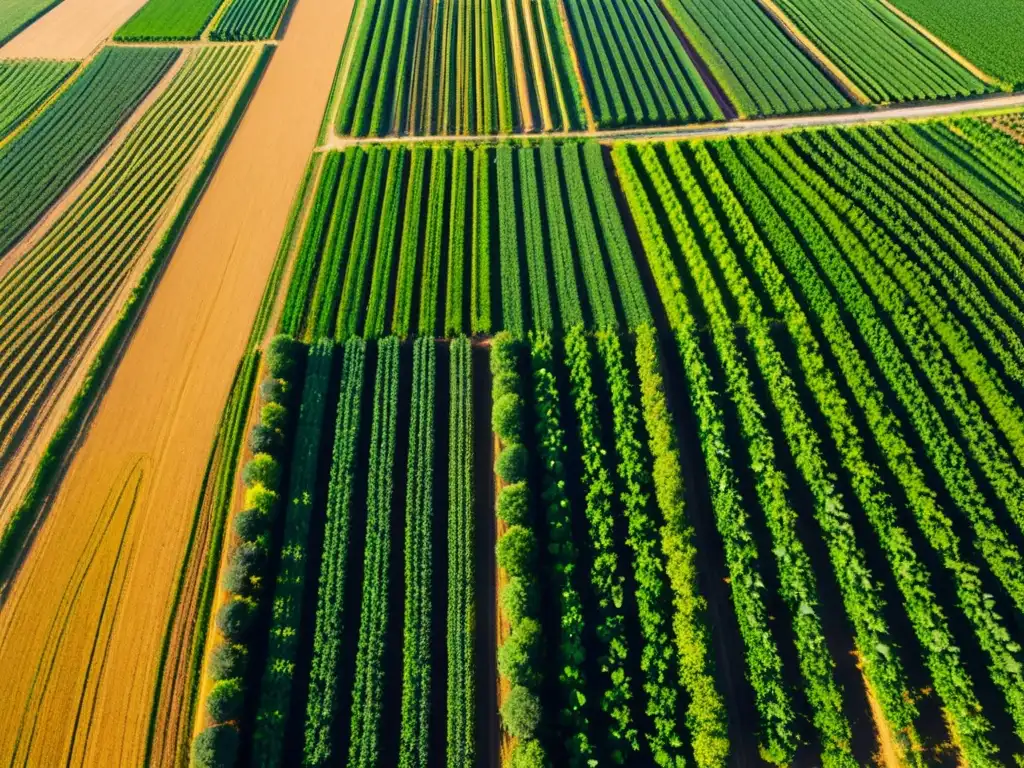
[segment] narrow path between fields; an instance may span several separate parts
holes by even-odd
[[[746,119],[707,124],[695,124],[679,126],[633,128],[610,130],[553,132],[542,136],[504,135],[474,135],[355,137],[333,136],[315,150],[343,149],[357,144],[396,143],[402,144],[451,142],[500,143],[511,139],[542,138],[591,138],[600,141],[624,140],[646,141],[687,140],[783,131],[802,128],[870,124],[893,120],[920,120],[958,115],[1011,109],[1024,106],[1024,93],[1009,94],[993,94],[972,98],[934,103],[883,107],[858,111],[847,111],[835,113],[819,113],[771,118]]]

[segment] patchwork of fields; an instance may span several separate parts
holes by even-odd
[[[1024,762],[1024,94],[1014,94],[1016,9],[999,30],[986,11],[911,0],[352,0],[150,0],[120,16],[94,50],[75,59],[0,54],[0,759],[27,765],[578,766],[1001,766]],[[22,6],[0,13],[20,51]]]

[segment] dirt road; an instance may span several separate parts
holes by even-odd
[[[830,113],[821,113],[773,118],[732,120],[723,122],[661,127],[650,127],[607,130],[555,132],[550,137],[592,138],[599,141],[623,140],[636,141],[664,141],[698,139],[782,131],[801,128],[868,124],[892,120],[920,120],[956,115],[970,116],[971,112],[983,112],[1024,107],[1024,93],[1009,94],[995,94],[960,100]],[[327,140],[318,150],[341,149],[360,143],[415,143],[421,141],[435,143],[439,138],[435,136],[391,136],[371,139],[346,137],[334,135]],[[444,136],[444,141],[497,142],[505,140],[506,136]]]
[[[118,765],[141,765],[167,614],[204,468],[219,417],[261,297],[292,202],[317,134],[352,8],[352,0],[299,0],[286,32],[119,365],[22,566],[4,596],[0,618],[0,763]]]

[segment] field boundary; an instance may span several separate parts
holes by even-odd
[[[847,126],[877,124],[897,120],[903,122],[918,121],[1012,111],[1024,106],[1024,93],[997,93],[961,100],[888,106],[852,111],[814,113],[792,116],[732,120],[718,123],[569,132],[546,134],[447,135],[421,136],[344,137],[337,136],[315,148],[315,152],[341,150],[357,145],[425,143],[435,145],[466,143],[491,146],[506,144],[532,144],[545,139],[592,139],[604,142],[616,140],[637,141],[664,141],[689,140],[795,130],[827,126]]]
[[[89,421],[135,329],[167,263],[172,255],[235,130],[268,63],[274,47],[265,45],[258,54],[247,83],[240,93],[219,136],[191,186],[189,192],[142,273],[88,368],[80,388],[39,460],[22,503],[16,507],[0,537],[0,590],[7,584],[24,551],[25,544],[38,526],[41,512],[51,500],[54,485],[61,477],[85,433],[83,428]]]
[[[841,68],[837,65],[805,34],[798,27],[773,0],[755,0],[763,11],[786,35],[794,44],[812,59],[826,74],[852,101],[861,106],[871,105],[872,101],[846,74]]]
[[[976,77],[987,84],[995,86],[1005,90],[1013,90],[1007,84],[982,70],[932,32],[928,28],[887,0],[879,0],[882,6],[923,36],[941,51],[963,67]]]

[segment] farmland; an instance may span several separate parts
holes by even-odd
[[[773,115],[841,108],[848,105],[848,100],[814,63],[762,12],[755,0],[696,0],[684,3],[679,0],[666,0],[665,7],[679,25],[741,115]],[[750,46],[740,42],[746,37],[753,41]]]
[[[6,3],[0,13],[0,45],[6,42],[38,17],[60,2],[60,0],[18,0],[14,2]]]
[[[991,74],[1015,85],[1024,84],[1024,54],[1012,41],[1016,40],[1024,27],[1024,23],[1014,3],[1005,1],[987,3],[982,14],[972,4],[946,0],[895,0],[893,4],[929,28],[933,33],[967,57],[974,63]]]
[[[970,41],[979,19],[951,36],[941,30],[942,3],[920,15],[888,0],[466,0],[182,0],[118,0],[100,13],[95,0],[64,0],[49,23],[32,24],[0,53],[0,280],[0,759],[27,765],[353,766],[536,768],[563,766],[997,767],[1024,762],[1024,188],[1024,93]],[[56,32],[80,14],[82,34]]]
[[[777,0],[779,6],[853,81],[874,102],[926,99],[933,99],[943,96],[962,96],[983,92],[986,86],[896,16],[877,3],[852,0],[839,5],[813,0]]]
[[[0,209],[0,253],[5,252],[61,193],[83,167],[103,146],[136,105],[157,82],[178,55],[171,49],[132,50],[109,48],[98,56],[50,108],[45,111],[14,139],[0,148]]]
[[[362,6],[345,56],[349,63],[334,123],[338,133],[377,136],[393,133],[426,134],[484,134],[536,129],[541,130],[580,128],[586,124],[579,84],[572,69],[564,28],[557,17],[556,4],[494,0],[448,3],[431,0],[392,0]]]
[[[0,115],[0,141],[10,133],[57,88],[75,69],[74,63],[54,61],[15,61],[13,62],[0,62],[0,101],[3,105]]]
[[[584,70],[598,124],[602,126],[677,123],[722,118],[721,112],[661,9],[653,2],[628,3],[620,6],[585,0],[571,0],[567,3],[577,48],[583,51]],[[601,29],[609,31],[607,44]],[[635,43],[628,43],[630,37],[636,38]]]

